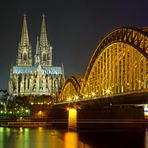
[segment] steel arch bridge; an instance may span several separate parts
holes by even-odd
[[[66,80],[62,90],[60,94],[60,97],[59,97],[61,101],[70,101],[74,100],[73,101],[78,99],[78,96],[80,96],[80,92],[81,88],[82,77],[80,76],[78,77],[72,76]]]
[[[84,76],[81,80],[82,81],[79,85],[79,90],[77,83],[73,83],[72,80],[67,80],[64,86],[60,97],[64,96],[65,98],[69,96],[65,93],[73,87],[75,91],[75,95],[80,95],[83,100],[89,98],[109,96],[114,95],[133,92],[141,91],[146,90],[147,92],[148,84],[148,34],[147,30],[143,28],[129,27],[122,27],[114,30],[110,33],[106,35],[103,39],[98,45],[93,54],[91,58]],[[72,91],[69,91],[69,94],[73,95]]]

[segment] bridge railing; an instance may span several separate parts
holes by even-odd
[[[57,105],[60,104],[58,105],[63,104],[65,104],[78,102],[92,100],[98,99],[102,99],[105,98],[103,99],[110,97],[115,97],[120,96],[131,95],[135,94],[148,93],[148,88],[145,89],[132,91],[130,92],[125,92],[117,94],[110,94],[102,96],[98,96],[84,97],[79,97],[79,99],[68,101],[70,100],[65,100],[60,102],[56,102],[53,104]]]

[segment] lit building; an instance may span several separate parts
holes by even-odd
[[[21,38],[18,48],[18,52],[16,62],[16,66],[12,66],[10,72],[10,79],[8,83],[8,91],[10,95],[16,96],[25,95],[23,96],[34,95],[49,95],[53,96],[58,95],[61,89],[64,82],[64,70],[63,66],[60,66],[56,67],[52,65],[52,48],[49,43],[48,40],[47,36],[45,20],[45,16],[43,14],[42,20],[40,36],[40,38],[37,37],[36,50],[36,52],[34,58],[34,65],[33,62],[32,51],[31,44],[30,44],[27,26],[26,14],[24,16],[22,31]]]

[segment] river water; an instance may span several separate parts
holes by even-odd
[[[147,128],[146,130],[142,132],[136,131],[105,131],[106,132],[100,131],[86,131],[72,132],[64,131],[48,128],[41,127],[33,128],[16,128],[0,127],[0,148],[148,148],[148,132]]]

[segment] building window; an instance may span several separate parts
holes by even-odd
[[[46,61],[46,54],[43,54],[43,61]]]
[[[28,54],[24,53],[23,58],[24,61],[27,61],[27,55]]]

